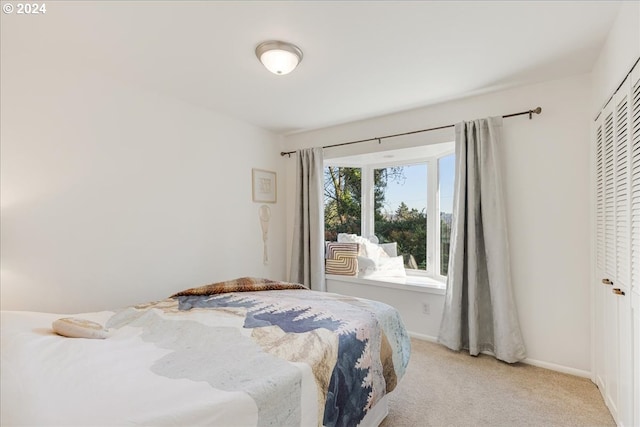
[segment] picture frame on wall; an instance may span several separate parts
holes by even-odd
[[[253,202],[266,203],[277,203],[277,176],[276,172],[253,168],[252,171],[252,196]]]

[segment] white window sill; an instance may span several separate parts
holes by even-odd
[[[445,283],[429,277],[407,275],[407,277],[368,278],[351,276],[326,274],[326,280],[340,281],[346,283],[351,283],[376,286],[388,288],[444,295],[446,287]]]

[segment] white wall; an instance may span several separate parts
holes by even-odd
[[[640,55],[640,1],[626,1],[621,4],[620,10],[593,69],[592,76],[592,96],[591,107],[592,119],[603,108],[605,103],[617,88]]]
[[[435,342],[437,338],[444,306],[444,293],[439,289],[433,292],[423,291],[416,291],[412,286],[405,286],[404,289],[375,286],[365,283],[354,283],[348,280],[338,280],[332,278],[327,280],[327,292],[378,300],[397,308],[400,312],[404,324],[412,336]],[[425,303],[428,308],[428,314],[424,310]]]
[[[502,158],[507,206],[507,216],[512,258],[512,272],[517,306],[529,359],[584,372],[590,371],[590,312],[589,281],[590,262],[589,194],[589,111],[590,75],[576,77],[508,90],[354,123],[289,136],[285,138],[286,150],[328,144],[449,124],[462,120],[518,112],[541,105],[543,113],[530,121],[524,116],[505,120]],[[424,297],[433,304],[442,304],[442,297],[389,290],[386,298],[383,292],[376,290],[375,297],[398,307],[412,332],[428,336],[436,336],[439,322],[426,318],[421,329],[419,306]],[[422,135],[425,141],[453,140],[453,131]],[[292,174],[293,159],[289,161],[288,178]],[[287,190],[291,195],[293,183],[288,179]],[[432,307],[432,313],[441,313],[441,306]]]
[[[245,123],[129,86],[91,68],[90,61],[48,57],[45,53],[15,39],[2,41],[1,150],[1,309],[75,313],[113,308],[164,298],[184,288],[247,275],[283,279],[285,243],[275,237],[284,235],[283,159],[278,155],[281,138]],[[257,203],[251,200],[251,167],[278,171],[280,180],[279,203],[272,205],[270,265],[262,264],[262,242]]]

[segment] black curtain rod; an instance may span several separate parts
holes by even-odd
[[[327,145],[322,147],[323,149],[360,143],[374,141],[378,141],[379,143],[384,139],[396,137],[437,130],[454,127],[455,124],[442,126],[419,130],[383,136],[335,144]],[[533,114],[541,114],[542,110],[541,106],[535,109],[511,114],[501,116],[505,118],[513,117],[523,115],[529,115],[529,119],[531,120]],[[288,152],[281,152],[280,155],[283,156],[287,155],[289,157],[297,151],[290,151]]]

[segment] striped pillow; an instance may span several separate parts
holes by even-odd
[[[357,275],[358,271],[358,243],[345,243],[331,242],[327,244],[327,256],[325,262],[325,270],[326,274],[346,275],[353,276]]]

